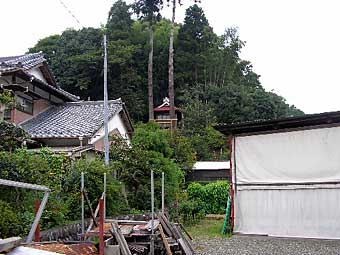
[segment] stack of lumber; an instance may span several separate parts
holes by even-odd
[[[170,222],[164,214],[158,214],[153,223],[153,231],[154,235],[152,237],[152,221],[115,220],[111,220],[110,225],[111,229],[109,231],[114,243],[119,245],[122,255],[127,255],[136,254],[140,255],[149,254],[152,244],[151,246],[152,239],[154,243],[154,255],[162,254],[171,255],[176,254],[189,255],[193,255],[194,251],[190,236],[180,224]]]

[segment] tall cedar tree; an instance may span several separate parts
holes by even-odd
[[[196,4],[195,4],[187,9],[183,26],[180,28],[178,36],[178,46],[177,51],[179,55],[177,59],[183,75],[179,83],[187,86],[191,86],[203,81],[204,83],[204,66],[206,62],[205,57],[213,41],[214,34],[202,9]]]
[[[168,66],[169,84],[169,88],[170,110],[170,116],[171,120],[176,118],[175,111],[174,96],[175,98],[174,91],[174,29],[175,25],[176,5],[176,1],[178,0],[172,0],[172,11],[171,30],[170,34],[169,51],[169,62]],[[179,4],[180,2],[180,0],[179,0]]]
[[[176,118],[175,111],[175,105],[174,78],[174,31],[175,27],[176,7],[176,2],[178,1],[179,5],[182,5],[181,0],[171,0],[167,0],[167,3],[172,2],[172,11],[171,28],[169,44],[169,60],[168,69],[169,85],[169,89],[170,109],[170,116],[171,120]],[[195,0],[194,0],[195,3],[201,1]]]
[[[149,48],[148,71],[148,94],[149,116],[149,120],[154,120],[154,115],[153,82],[153,56],[154,44],[153,46],[154,40],[154,23],[160,20],[161,18],[160,12],[163,6],[163,0],[136,0],[134,5],[134,9],[137,15],[139,15],[141,19],[149,22],[149,44],[150,50]]]

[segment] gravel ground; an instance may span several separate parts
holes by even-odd
[[[251,236],[237,236],[237,235],[230,238],[223,238],[197,239],[193,242],[197,252],[197,254],[204,255],[226,255],[230,254],[241,255],[253,255],[257,254],[264,255],[279,255],[277,254],[292,255],[300,254],[307,255],[340,255],[340,240],[325,240],[303,239],[294,239]]]

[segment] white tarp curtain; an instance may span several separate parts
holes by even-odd
[[[300,131],[236,137],[235,145],[236,173],[237,183],[282,183],[331,182],[340,180],[340,127],[332,127]]]
[[[235,222],[234,231],[246,234],[253,234],[287,237],[321,238],[330,239],[340,239],[340,186],[336,189],[306,189],[284,190],[246,190],[238,191],[235,195]]]
[[[289,132],[235,137],[233,145],[234,150],[233,159],[233,180],[236,191],[234,195],[235,217],[235,226],[234,231],[246,234],[260,234],[276,236],[321,238],[340,238],[340,185],[326,184],[328,182],[340,182],[340,127],[333,127]],[[315,183],[319,183],[312,185],[303,185],[300,183]]]

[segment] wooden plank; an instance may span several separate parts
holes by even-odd
[[[181,238],[179,239],[178,240],[178,241],[185,254],[186,255],[193,255],[193,254],[189,247],[186,245],[185,241]]]
[[[158,217],[163,228],[165,232],[169,237],[173,237],[173,233],[171,232],[169,228],[166,224],[161,216],[162,215],[158,215]]]
[[[177,236],[174,230],[172,225],[164,215],[160,214],[160,216],[163,220],[165,225],[166,225],[168,229],[171,234],[170,236],[172,236],[176,238],[177,239],[179,238],[178,234]]]
[[[120,228],[121,233],[124,235],[130,235],[133,230],[134,225],[121,225]]]
[[[190,240],[194,240],[193,239],[190,234],[184,227],[180,222],[180,227],[186,234],[189,238]]]
[[[191,241],[186,238],[183,234],[178,224],[174,224],[174,228],[176,232],[177,232],[180,237],[178,240],[178,242],[180,243],[183,249],[186,253],[187,254],[194,254],[194,249],[192,244]],[[187,250],[190,250],[190,253],[187,253]],[[180,240],[182,240],[182,242],[179,241]]]
[[[177,228],[175,224],[172,224],[171,226],[171,230],[174,234],[174,236],[177,240],[181,238],[181,236],[178,229]]]
[[[130,249],[129,251],[128,245],[118,226],[119,225],[115,222],[116,223],[111,223],[112,228],[113,232],[114,235],[121,249],[123,255],[132,255]]]
[[[127,220],[118,220],[110,219],[106,219],[106,222],[112,223],[110,222],[117,222],[120,226],[120,224],[125,225],[144,225],[148,223],[147,221],[143,221]]]
[[[90,231],[92,229],[94,222],[95,221],[91,220],[90,224],[87,230],[86,229],[86,233]],[[94,216],[96,218],[98,214],[99,210],[99,202],[95,211]],[[104,194],[102,194],[101,197],[102,199],[104,196]]]
[[[164,245],[166,249],[167,255],[172,255],[172,254],[168,241],[165,236],[164,232],[163,231],[162,225],[158,225],[158,227],[160,231],[161,237],[163,241]]]

